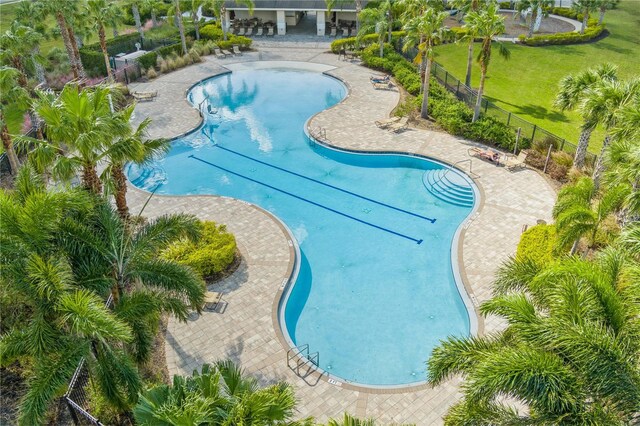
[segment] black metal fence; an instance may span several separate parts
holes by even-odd
[[[575,154],[577,146],[570,142],[537,125],[530,122],[511,112],[504,110],[488,100],[483,98],[481,106],[481,112],[485,115],[490,116],[507,125],[515,129],[520,129],[520,136],[521,146],[544,147],[551,147],[552,152],[559,151],[563,151],[571,155]],[[466,103],[469,107],[474,108],[477,100],[477,91],[467,86],[444,68],[440,64],[434,63],[432,69],[432,75],[460,100]],[[596,163],[597,156],[591,153],[587,153],[586,160],[586,164],[592,166]]]

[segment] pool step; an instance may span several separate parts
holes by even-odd
[[[139,188],[146,190],[153,190],[159,184],[166,182],[166,172],[162,168],[156,167],[143,166],[136,169],[139,173],[136,177],[130,180],[131,184]],[[131,167],[137,167],[132,165]]]
[[[474,203],[475,193],[470,183],[456,172],[451,171],[447,172],[448,169],[429,169],[423,175],[423,183],[428,191],[437,198],[448,203],[463,207],[472,207]]]

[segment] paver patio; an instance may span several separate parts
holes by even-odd
[[[213,196],[195,196],[169,197],[155,195],[146,207],[145,214],[151,217],[169,213],[186,212],[225,224],[236,237],[243,259],[240,268],[215,288],[225,293],[226,309],[224,313],[207,312],[185,323],[169,321],[166,344],[167,365],[171,374],[189,374],[203,363],[225,358],[234,359],[264,384],[285,380],[295,387],[301,417],[313,415],[320,421],[341,416],[346,411],[361,417],[374,417],[383,423],[408,422],[423,425],[441,424],[448,407],[459,398],[458,379],[453,379],[435,388],[424,386],[419,390],[382,392],[346,389],[321,380],[310,387],[287,367],[286,350],[278,336],[278,326],[274,316],[283,280],[288,278],[294,255],[288,243],[290,237],[278,220],[262,210],[239,200]],[[131,85],[134,90],[158,90],[156,101],[137,104],[136,121],[149,116],[155,120],[149,130],[152,137],[174,137],[191,129],[199,123],[200,117],[186,102],[185,91],[196,81],[227,70],[223,66],[236,62],[267,61],[298,61],[330,65],[336,68],[329,72],[347,83],[350,95],[341,103],[316,115],[310,122],[310,128],[320,127],[326,130],[327,142],[335,146],[352,149],[407,152],[428,156],[453,164],[468,159],[467,149],[474,144],[443,133],[411,129],[397,135],[377,128],[373,121],[386,117],[398,102],[399,92],[374,90],[369,81],[371,71],[352,62],[338,60],[337,56],[320,49],[294,44],[265,45],[254,51],[232,59],[218,60],[207,57],[205,62],[165,75],[150,82]],[[462,276],[476,306],[490,297],[495,270],[515,249],[524,224],[535,224],[538,219],[549,220],[556,194],[544,178],[531,170],[512,172],[474,158],[472,167],[483,195],[479,212],[463,233],[459,255],[462,265]],[[128,198],[134,214],[145,203],[149,194],[130,186]],[[484,321],[484,332],[498,329],[502,325],[495,317]],[[467,161],[459,166],[469,169]]]

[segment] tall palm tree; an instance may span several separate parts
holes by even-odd
[[[108,143],[105,150],[100,159],[107,163],[100,177],[105,187],[105,192],[114,196],[117,210],[123,220],[127,220],[129,216],[129,211],[126,200],[127,185],[124,170],[125,163],[130,162],[138,164],[143,164],[167,152],[171,146],[168,139],[146,139],[146,131],[151,122],[150,118],[145,119],[135,129],[130,125],[135,105],[132,105],[115,114],[115,119],[121,121],[121,126],[126,130]]]
[[[605,181],[608,187],[623,186],[628,188],[627,196],[625,197],[619,217],[622,224],[626,224],[631,221],[636,221],[640,219],[640,144],[629,139],[617,139],[612,144],[609,150],[607,151],[605,160],[607,164],[608,171],[605,175]]]
[[[554,0],[519,0],[517,4],[517,9],[522,17],[525,11],[531,10],[528,37],[532,37],[535,30],[537,20],[543,17],[547,17],[549,15],[548,11],[552,6],[553,8]]]
[[[134,20],[136,27],[141,39],[144,39],[144,33],[143,26],[141,20],[140,13],[140,9],[143,0],[128,0],[127,2],[131,9]]]
[[[497,315],[508,323],[505,330],[483,337],[449,338],[434,350],[428,362],[428,377],[435,386],[454,375],[462,375],[466,381],[462,387],[463,398],[450,409],[444,420],[447,424],[633,424],[640,398],[640,367],[636,361],[640,355],[640,324],[637,320],[637,303],[640,287],[631,279],[639,265],[619,250],[607,249],[593,262],[572,258],[564,259],[538,271],[530,272],[513,259],[500,269],[495,287],[498,292],[479,309],[483,315]],[[518,410],[505,401],[505,396],[517,403]]]
[[[108,202],[102,202],[95,208],[95,213],[80,223],[64,228],[65,242],[64,250],[69,254],[72,268],[80,283],[84,283],[102,294],[112,294],[115,315],[129,325],[133,331],[133,340],[127,348],[133,359],[140,363],[147,360],[153,344],[153,338],[160,314],[168,313],[183,321],[187,319],[191,309],[200,313],[204,302],[205,286],[198,274],[191,269],[176,262],[162,259],[158,255],[166,246],[182,238],[199,239],[200,225],[196,217],[185,215],[162,216],[140,225],[135,225],[122,219],[116,210]]]
[[[577,12],[583,14],[583,18],[580,33],[584,34],[590,16],[592,12],[598,11],[599,4],[599,0],[574,0],[572,4],[572,8]]]
[[[136,422],[141,425],[211,424],[256,426],[263,425],[313,425],[312,419],[292,421],[295,410],[296,400],[291,386],[285,383],[280,383],[264,388],[260,388],[256,379],[244,375],[243,371],[231,361],[218,361],[214,365],[204,364],[199,372],[195,371],[191,377],[174,376],[173,384],[156,386],[143,393],[138,404],[133,411]]]
[[[19,70],[11,67],[1,66],[0,69],[0,137],[3,149],[6,154],[9,161],[11,174],[15,175],[20,167],[20,163],[14,148],[14,144],[11,136],[9,132],[5,111],[11,108],[22,108],[27,106],[28,102],[29,94],[18,82],[21,74]]]
[[[0,238],[3,248],[0,264],[3,272],[3,285],[9,286],[25,304],[26,320],[3,335],[0,341],[0,358],[4,366],[18,359],[33,363],[33,369],[27,381],[27,392],[20,402],[18,424],[42,424],[49,404],[71,377],[80,359],[84,357],[91,376],[104,397],[116,407],[123,408],[133,402],[141,384],[137,372],[119,346],[132,339],[132,329],[106,308],[103,300],[92,291],[82,288],[73,273],[68,259],[58,245],[63,224],[74,216],[82,217],[91,211],[91,199],[81,191],[46,191],[44,182],[27,166],[22,168],[16,180],[16,189],[11,192],[0,191]]]
[[[69,35],[69,26],[67,21],[67,17],[72,12],[75,2],[69,2],[65,0],[39,0],[38,4],[42,9],[45,14],[50,14],[54,16],[68,56],[74,78],[77,79],[81,77],[80,69],[82,64],[72,45],[71,37]]]
[[[628,81],[605,81],[601,84],[589,90],[582,107],[584,115],[592,121],[591,128],[600,123],[605,128],[606,134],[601,151],[594,168],[593,179],[597,191],[604,168],[605,164],[604,160],[611,141],[610,130],[615,128],[620,115],[619,111],[623,110],[628,105],[640,105],[640,78],[636,78]]]
[[[190,13],[192,21],[193,20],[196,38],[196,40],[200,40],[200,22],[201,16],[199,15],[200,9],[204,4],[206,0],[191,0],[189,4],[190,8]]]
[[[88,0],[87,5],[87,14],[98,33],[100,46],[103,53],[108,79],[113,82],[113,74],[107,49],[105,26],[107,25],[115,19],[113,4],[108,2],[107,0]]]
[[[577,74],[564,77],[560,82],[554,105],[562,110],[571,110],[580,109],[585,100],[586,96],[591,93],[588,89],[593,89],[604,81],[612,81],[617,79],[617,66],[606,63],[595,68],[584,70]],[[573,167],[580,169],[584,167],[585,160],[591,134],[593,130],[592,120],[583,114],[583,123],[573,163]]]
[[[444,22],[449,15],[445,12],[438,12],[434,9],[428,8],[422,15],[412,19],[406,24],[404,28],[406,32],[405,44],[403,48],[406,49],[418,43],[418,53],[414,61],[421,63],[424,57],[426,61],[426,67],[424,75],[423,90],[423,98],[421,108],[421,118],[428,118],[429,86],[434,53],[434,47],[448,38],[448,28],[444,26]]]
[[[599,11],[599,16],[598,25],[602,25],[604,20],[604,17],[607,10],[612,9],[618,4],[619,0],[597,0],[597,7]]]
[[[226,7],[225,0],[208,0],[208,4],[210,4],[216,18],[220,23],[223,33],[223,38],[226,42],[227,38],[227,34],[228,22],[226,22]],[[235,4],[246,6],[250,15],[253,14],[253,11],[255,4],[253,0],[235,0]]]
[[[179,30],[182,47],[182,53],[184,56],[187,52],[187,48],[185,34],[183,19],[182,14],[180,7],[180,0],[172,0],[172,4],[168,11],[168,15],[174,15],[174,21]]]
[[[451,5],[457,9],[459,17],[463,17],[470,12],[476,12],[486,6],[487,0],[454,0]],[[465,40],[468,41],[468,46],[467,67],[465,77],[465,85],[471,88],[471,81],[474,45],[477,34],[473,33],[471,28],[466,28]]]
[[[628,188],[622,186],[612,186],[603,191],[598,192],[592,179],[587,177],[582,177],[573,184],[564,186],[559,193],[558,198],[553,210],[553,216],[556,221],[556,229],[560,246],[565,247],[569,244],[573,244],[570,251],[571,256],[576,253],[580,239],[586,235],[590,249],[596,245],[596,236],[604,221],[621,207],[628,192]]]
[[[114,92],[110,87],[104,86],[81,90],[77,85],[66,85],[59,95],[43,91],[37,91],[38,97],[34,102],[34,109],[43,120],[46,133],[46,140],[36,140],[23,138],[21,142],[34,144],[34,148],[28,159],[41,174],[50,168],[54,179],[69,181],[81,172],[83,185],[97,195],[102,193],[102,183],[97,172],[97,165],[110,141],[119,136],[126,134],[129,124],[115,119],[111,111],[108,97]]]
[[[24,25],[34,29],[43,39],[47,38],[49,34],[49,30],[45,22],[46,12],[41,3],[37,2],[20,2],[17,7],[16,12],[16,20]],[[40,53],[40,42],[33,45],[30,55],[32,63],[34,67],[37,80],[43,86],[47,85],[43,64],[42,57]]]
[[[386,34],[389,23],[387,16],[389,10],[390,4],[389,2],[384,2],[375,8],[366,8],[360,13],[361,25],[356,38],[358,42],[367,34],[374,33],[378,35],[379,51],[379,56],[384,57],[384,38]]]
[[[31,56],[35,47],[43,40],[41,34],[29,27],[21,24],[19,21],[14,21],[8,30],[3,33],[0,37],[0,62],[5,65],[15,68],[19,71],[18,82],[23,89],[28,89],[27,76],[25,65],[25,60]]]
[[[496,5],[492,3],[489,7],[478,12],[471,11],[467,15],[464,27],[481,39],[481,49],[477,58],[481,71],[480,85],[477,94],[477,99],[474,111],[473,119],[474,123],[479,117],[482,104],[482,96],[484,91],[485,81],[491,57],[493,38],[504,33],[505,29],[504,21],[504,17],[498,14]],[[500,55],[507,59],[510,57],[510,51],[501,43],[497,43]]]
[[[152,25],[154,28],[158,26],[157,13],[158,8],[159,4],[159,0],[142,0],[142,6],[151,13]]]

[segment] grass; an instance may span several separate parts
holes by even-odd
[[[510,59],[506,60],[498,56],[496,48],[493,52],[486,85],[486,97],[503,109],[513,112],[533,123],[574,143],[578,140],[582,120],[576,112],[564,112],[554,109],[553,102],[560,79],[566,75],[606,62],[618,65],[621,78],[639,76],[640,62],[640,0],[622,0],[617,9],[608,11],[605,17],[605,24],[611,35],[599,41],[586,44],[562,46],[529,47],[518,45],[507,45],[512,54]],[[455,76],[463,81],[466,71],[467,44],[450,44],[438,47],[436,60]],[[599,128],[593,135],[590,150],[595,153],[599,152],[605,132]],[[479,84],[480,70],[475,62],[472,74],[472,84],[475,88]],[[474,52],[480,50],[477,43]]]

